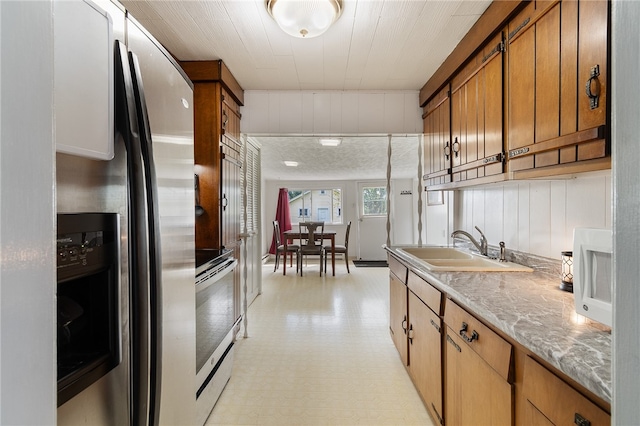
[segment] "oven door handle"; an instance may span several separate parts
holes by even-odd
[[[196,284],[196,293],[204,290],[210,286],[214,284],[223,278],[237,267],[238,263],[237,259],[228,259],[223,267],[219,266],[220,269],[213,275],[201,282]],[[206,271],[202,274],[208,274],[209,271]]]

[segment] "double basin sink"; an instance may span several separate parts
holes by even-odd
[[[428,269],[432,271],[444,271],[459,272],[470,271],[493,272],[533,272],[531,268],[511,262],[503,262],[450,247],[441,247],[433,246],[431,247],[407,247],[397,249],[401,252],[416,259]]]

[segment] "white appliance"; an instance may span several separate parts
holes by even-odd
[[[583,228],[575,228],[574,233],[573,262],[573,287],[576,312],[579,314],[609,326],[612,326],[612,284],[613,280],[612,269],[613,264],[612,253],[612,231],[605,229]]]
[[[56,212],[69,215],[83,213],[116,215],[119,219],[119,234],[115,239],[119,246],[117,287],[121,341],[121,363],[57,408],[57,424],[126,425],[195,424],[195,229],[193,129],[193,85],[168,52],[116,2],[96,0],[92,4],[87,0],[55,0],[54,5],[55,47],[56,121],[57,154],[56,159]],[[108,111],[109,97],[109,88],[113,88],[113,111]],[[84,60],[92,51],[97,60]],[[62,78],[66,72],[73,73],[74,78]],[[95,75],[96,63],[102,73]],[[86,32],[98,32],[95,38]],[[80,25],[89,20],[93,25]]]

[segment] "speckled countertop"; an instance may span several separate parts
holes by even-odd
[[[513,253],[508,260],[532,267],[535,272],[430,272],[419,260],[398,250],[401,246],[384,247],[433,285],[470,310],[480,318],[489,323],[610,404],[612,394],[611,371],[611,336],[610,329],[596,322],[588,320],[580,324],[576,322],[573,294],[559,290],[559,261],[557,271],[548,259],[522,255]]]

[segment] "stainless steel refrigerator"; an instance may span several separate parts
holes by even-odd
[[[98,0],[97,5],[106,12],[113,39],[113,48],[104,55],[113,55],[113,159],[107,160],[59,152],[56,156],[56,200],[58,213],[106,212],[118,214],[120,222],[119,305],[120,362],[116,367],[58,408],[58,424],[195,424],[195,342],[194,177],[192,84],[173,59],[119,4]],[[73,118],[64,125],[63,115],[69,115],[61,102],[56,107],[58,134],[82,144],[83,138],[105,137],[87,134],[81,127],[88,119],[78,116],[76,129]],[[72,91],[70,104],[84,105],[88,109],[94,102],[103,102],[90,97],[81,80]],[[68,62],[55,70],[82,65],[84,58],[66,54]],[[78,33],[79,41],[87,39]]]

